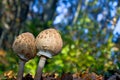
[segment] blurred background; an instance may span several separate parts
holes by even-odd
[[[15,75],[16,75],[18,68],[18,63],[19,59],[15,53],[13,51],[11,47],[13,42],[17,35],[18,35],[24,32],[30,32],[37,36],[39,32],[45,29],[50,28],[56,28],[60,33],[63,39],[64,43],[62,50],[59,55],[55,56],[51,59],[48,59],[46,63],[45,67],[43,71],[45,73],[54,73],[56,72],[60,74],[67,72],[73,73],[81,71],[88,69],[99,74],[104,74],[107,70],[118,69],[120,68],[120,34],[120,4],[119,0],[0,0],[0,75],[4,74],[6,72],[10,71]],[[25,64],[25,74],[29,73],[33,75],[34,75],[36,70],[39,57],[36,57]]]

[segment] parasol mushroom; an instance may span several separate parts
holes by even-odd
[[[17,36],[17,37],[14,42],[12,46],[13,50],[18,56],[20,58],[19,65],[19,69],[17,77],[17,80],[22,80],[24,70],[24,66],[27,61],[35,57],[36,53],[35,39],[33,35],[31,33],[27,32],[25,33],[20,34],[22,35]]]
[[[38,66],[35,76],[34,80],[41,80],[42,70],[43,69],[47,58],[52,58],[52,56],[54,56],[58,54],[61,50],[63,45],[62,39],[60,35],[57,30],[50,28],[51,29],[47,29],[39,33],[39,34],[36,38],[36,42],[35,40],[36,46],[39,51],[37,54],[40,58],[38,65]]]

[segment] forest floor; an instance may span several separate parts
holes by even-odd
[[[42,75],[42,79],[40,80],[120,80],[120,71],[118,70],[110,70],[108,71],[108,75],[99,75],[93,72],[89,72],[87,69],[85,72],[73,73],[75,74],[69,73],[63,73],[61,77],[59,77],[57,73],[51,73],[53,74],[49,73],[46,73]],[[0,77],[0,80],[16,80],[16,77],[12,74],[13,73],[9,71],[9,72],[4,73],[4,79],[1,79]],[[30,74],[28,74],[24,76],[22,80],[34,80],[32,75]]]

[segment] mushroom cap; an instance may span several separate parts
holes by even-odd
[[[47,29],[39,33],[37,37],[36,36],[36,41],[35,41],[37,49],[43,52],[43,51],[48,52],[52,53],[51,54],[51,55],[55,55],[59,53],[57,52],[60,52],[62,48],[63,44],[61,36],[56,29],[50,28],[51,29]]]
[[[23,33],[18,36],[17,37],[14,42],[12,46],[14,52],[18,54],[17,55],[23,60],[26,61],[30,60],[30,59],[35,57],[36,53],[35,39],[35,38],[32,33],[26,32],[27,33]]]

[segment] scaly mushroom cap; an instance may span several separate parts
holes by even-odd
[[[35,39],[35,37],[33,36],[34,35],[28,32],[25,33],[23,33],[16,38],[14,42],[12,47],[14,52],[17,53],[18,56],[23,60],[28,61],[30,59],[35,57],[36,53]]]
[[[52,29],[47,29],[39,33],[39,34],[36,38],[35,44],[36,42],[37,49],[44,51],[47,51],[51,53],[51,55],[55,55],[58,54],[58,53],[62,48],[63,43],[60,35],[57,31],[57,30],[50,28]]]

